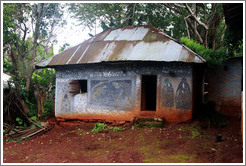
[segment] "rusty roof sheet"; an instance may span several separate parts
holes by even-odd
[[[206,62],[203,58],[185,46],[179,43],[164,33],[160,31],[156,28],[152,26],[138,26],[136,27],[128,27],[116,29],[109,29],[96,35],[93,37],[77,45],[66,50],[61,53],[39,62],[35,64],[37,68],[38,67],[54,67],[58,65],[80,64],[91,63],[96,63],[112,61],[160,61],[171,62],[175,61],[180,62],[187,62],[202,63]]]

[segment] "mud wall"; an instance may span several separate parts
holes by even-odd
[[[243,67],[242,62],[243,58],[241,57],[237,57],[228,60],[220,67],[216,69],[208,69],[206,72],[206,77],[208,84],[208,101],[210,102],[214,102],[216,106],[216,110],[223,113],[224,114],[232,116],[237,116],[241,114],[241,93],[243,85],[242,86],[243,82],[242,80],[243,76]]]
[[[56,68],[56,108],[55,113],[57,117],[77,119],[98,119],[121,120],[130,120],[141,115],[141,75],[157,75],[157,96],[155,116],[159,117],[163,117],[169,122],[175,122],[184,121],[192,118],[192,68],[192,64],[184,63],[132,62],[127,63],[113,63],[97,64],[62,67]],[[69,82],[72,80],[87,80],[87,93],[69,93]]]

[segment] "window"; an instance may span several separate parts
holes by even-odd
[[[79,80],[80,86],[80,93],[87,93],[87,80]]]
[[[69,83],[69,93],[77,93],[75,94],[80,93],[87,93],[87,80],[71,80]]]

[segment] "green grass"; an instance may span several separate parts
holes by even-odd
[[[162,121],[148,120],[143,119],[143,120],[141,119],[140,121],[139,119],[135,125],[135,128],[162,128],[163,126]]]
[[[193,124],[195,125],[187,126],[182,126],[180,129],[181,131],[190,133],[192,139],[198,138],[202,136],[201,135],[200,130],[201,130],[199,125]]]
[[[195,156],[196,158],[196,155],[187,155],[180,154],[176,155],[170,155],[169,157],[170,159],[174,159],[178,161],[176,162],[183,163],[192,162]]]
[[[115,131],[113,132],[123,131],[126,129],[119,127],[115,126],[113,127],[109,127],[109,129]]]

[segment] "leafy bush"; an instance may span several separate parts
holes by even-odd
[[[43,103],[44,105],[44,110],[45,108],[44,115],[42,115],[46,118],[51,114],[53,113],[53,99],[48,98],[50,99],[45,99]]]
[[[192,50],[198,54],[202,57],[208,62],[209,66],[214,67],[216,67],[222,64],[223,62],[229,58],[229,55],[226,48],[221,48],[216,50],[212,50],[208,48],[207,48],[203,45],[200,44],[192,40],[187,38],[188,37],[181,37],[180,42],[185,45]]]

